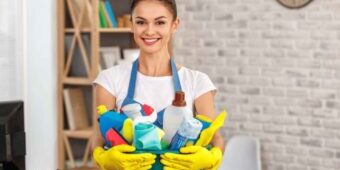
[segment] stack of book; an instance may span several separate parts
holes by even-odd
[[[127,48],[122,50],[123,52],[123,58],[121,55],[121,50],[119,46],[107,46],[105,47],[101,47],[100,50],[100,63],[99,68],[98,70],[100,71],[104,69],[107,69],[116,65],[124,63],[132,63],[138,58],[140,51],[139,49],[133,49],[135,48],[129,49]]]
[[[88,121],[86,107],[85,96],[82,89],[80,88],[65,88],[63,91],[67,120],[69,126],[69,130],[83,130],[89,128],[90,126]]]
[[[114,12],[111,5],[109,0],[100,0],[99,7],[99,15],[100,27],[103,28],[116,28],[118,27]]]
[[[118,64],[121,59],[121,56],[120,47],[116,46],[111,46],[113,47],[101,47],[100,49],[100,53],[101,69],[106,69]]]

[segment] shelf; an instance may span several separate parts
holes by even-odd
[[[74,33],[75,31],[75,29],[73,28],[66,28],[65,31],[65,33]],[[79,31],[81,32],[91,32],[91,29],[89,28],[84,28]]]
[[[101,28],[100,27],[99,32],[104,33],[131,33],[131,29],[129,28]]]
[[[84,167],[83,162],[83,160],[79,159],[76,159],[74,160],[77,167],[72,167],[72,164],[70,160],[66,160],[65,163],[66,169],[71,170],[100,170],[100,168],[96,166],[96,165],[92,160],[88,160],[85,164],[86,164]]]
[[[64,78],[63,81],[64,84],[73,85],[92,85],[92,80],[88,78],[76,78],[72,77],[74,78]]]
[[[131,33],[131,29],[129,28],[99,28],[98,31],[102,33]],[[73,28],[67,28],[63,31],[65,31],[65,33],[74,33],[75,31],[75,29]],[[84,28],[79,31],[81,32],[86,32],[84,33],[91,32],[91,29],[89,28]]]
[[[99,14],[99,8],[100,0],[58,0],[57,14],[58,20],[58,26],[57,30],[58,34],[58,60],[58,141],[58,168],[69,167],[66,169],[79,170],[90,170],[98,169],[95,164],[92,157],[90,156],[92,151],[91,146],[96,146],[100,143],[92,137],[101,135],[97,127],[96,93],[93,87],[93,81],[100,71],[96,67],[100,66],[100,51],[102,46],[119,46],[121,49],[134,46],[131,34],[131,28],[101,28],[99,25],[100,21]],[[90,129],[74,130],[65,129],[65,124],[67,119],[67,115],[65,107],[65,97],[63,93],[65,88],[80,88],[84,90],[86,101],[86,109],[91,115],[86,115],[91,119],[92,125]],[[111,5],[117,16],[122,16],[130,13],[130,2],[126,1],[110,0]],[[87,144],[84,150],[73,145],[76,143],[70,143],[69,138],[82,139],[87,140]],[[84,65],[86,69],[81,69],[77,70],[77,74],[70,73],[71,67],[77,68],[80,65]],[[80,155],[81,151],[83,152],[83,159],[74,159],[74,155]],[[88,63],[85,65],[83,58],[87,58]],[[78,23],[82,18],[85,23]],[[65,64],[67,64],[68,69],[65,69]],[[73,155],[73,148],[75,152]],[[76,140],[70,141],[75,142]]]
[[[97,167],[79,167],[77,168],[72,168],[69,170],[101,170]]]
[[[97,167],[93,167],[87,166],[89,167],[82,167],[72,168],[69,170],[101,170]]]
[[[74,138],[84,139],[92,137],[94,132],[93,128],[89,128],[91,129],[77,130],[65,130],[63,131],[66,136]]]

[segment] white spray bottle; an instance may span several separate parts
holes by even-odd
[[[163,119],[163,129],[165,133],[164,137],[163,139],[170,143],[180,126],[182,121],[185,119],[189,119],[193,117],[193,113],[186,107],[185,97],[185,93],[183,92],[176,92],[175,94],[175,98],[173,101],[172,105],[169,106],[165,109]]]

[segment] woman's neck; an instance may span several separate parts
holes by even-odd
[[[169,61],[170,61],[170,56],[168,52],[159,53],[149,54],[142,52],[141,53],[139,57],[139,72],[140,72],[145,75],[150,76],[156,77],[167,76],[171,75],[171,69]]]

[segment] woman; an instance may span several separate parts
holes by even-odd
[[[187,107],[192,111],[196,110],[197,113],[213,119],[215,114],[214,105],[214,96],[216,89],[207,75],[198,71],[191,70],[183,66],[170,64],[172,60],[168,48],[168,44],[170,39],[177,29],[179,24],[175,0],[133,0],[131,7],[132,23],[132,31],[136,42],[140,49],[140,55],[137,61],[132,64],[118,65],[101,72],[95,81],[95,86],[97,105],[106,105],[107,108],[120,110],[126,101],[128,89],[131,85],[130,79],[133,74],[133,69],[137,69],[135,76],[136,78],[135,82],[133,100],[150,105],[158,112],[170,105],[174,97],[174,83],[172,77],[172,71],[177,69],[174,74],[178,75],[180,83],[185,94],[185,99],[187,103]],[[174,154],[168,153],[163,155],[161,161],[165,169],[216,169],[221,159],[224,148],[224,142],[221,134],[217,131],[211,143],[215,148],[209,150],[203,147],[192,146],[180,149],[181,154]],[[104,169],[150,169],[155,160],[155,156],[149,153],[141,154],[126,153],[135,151],[134,146],[120,145],[112,148],[106,151],[97,147],[94,152],[94,157],[97,163]]]

